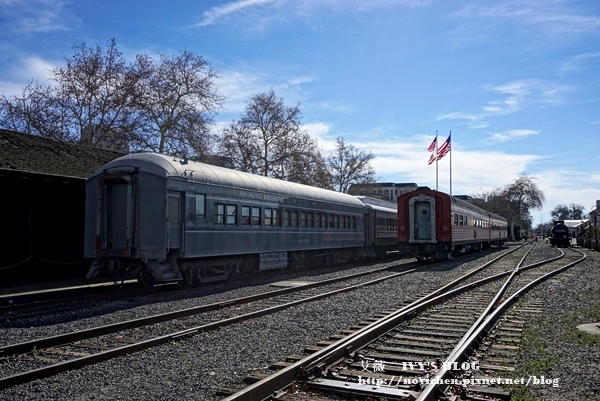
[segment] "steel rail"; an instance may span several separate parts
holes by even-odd
[[[504,295],[515,278],[520,272],[540,266],[557,260],[563,257],[565,255],[561,250],[561,255],[538,262],[524,266],[522,266],[526,258],[536,245],[535,241],[531,247],[515,267],[509,277],[505,281],[502,286],[497,292],[481,314],[480,314],[478,318],[471,326],[465,335],[461,339],[450,354],[451,355],[458,349],[462,347],[463,342],[470,337],[470,336],[483,322],[492,311],[496,308],[499,301]]]
[[[353,274],[341,277],[337,277],[298,286],[269,291],[264,293],[242,297],[175,311],[116,323],[107,325],[29,341],[0,347],[0,356],[5,356],[28,352],[35,348],[37,350],[50,347],[54,347],[67,344],[72,342],[114,333],[124,330],[146,326],[153,324],[217,310],[232,306],[241,305],[266,299],[328,285],[392,269],[404,265],[400,264]],[[406,270],[400,273],[405,274],[428,266],[420,266],[415,268]],[[411,262],[405,266],[411,266]]]
[[[452,370],[443,367],[446,366],[455,366],[454,363],[461,363],[467,359],[469,351],[477,348],[481,342],[496,325],[507,310],[524,294],[533,288],[549,279],[586,259],[587,255],[580,251],[573,249],[572,250],[584,256],[576,260],[533,280],[522,287],[508,298],[493,311],[488,314],[485,319],[476,329],[471,331],[461,339],[460,345],[455,348],[435,376],[430,380],[430,384],[422,391],[416,401],[432,401],[437,400],[440,393],[446,391],[449,385],[444,384],[449,377],[453,375]],[[565,255],[561,250],[562,256],[553,259],[556,260]],[[531,265],[526,268],[536,267]]]
[[[161,336],[134,344],[130,344],[120,347],[33,370],[5,377],[0,379],[0,390],[14,385],[49,376],[57,373],[144,349],[200,332],[212,330],[242,321],[276,312],[303,303],[312,301],[380,282],[422,269],[426,267],[430,268],[436,264],[421,266],[367,282],[271,307],[261,310],[200,326]],[[0,347],[0,356],[7,356],[71,343],[77,341],[156,323],[219,309],[229,306],[237,305],[313,288],[396,268],[405,264],[401,264],[308,284],[301,286],[271,291],[266,293],[168,313],[109,325],[12,345]],[[520,246],[512,249],[498,256],[481,267],[473,270],[464,275],[463,279],[471,276],[495,261],[517,250]],[[458,279],[441,288],[448,288],[457,284],[461,279]],[[433,296],[443,290],[439,289],[429,295]]]
[[[223,399],[222,401],[257,401],[266,399],[273,393],[273,389],[283,389],[295,380],[304,379],[311,375],[317,375],[324,374],[328,366],[348,356],[417,313],[421,312],[432,306],[442,303],[455,296],[469,291],[474,288],[499,279],[510,274],[510,271],[497,274],[451,290],[449,288],[456,286],[459,282],[473,275],[494,262],[523,247],[519,246],[506,252],[481,266],[468,272],[459,278],[402,308],[358,330],[354,333],[318,351],[239,391]]]
[[[115,357],[155,346],[191,335],[220,328],[246,320],[267,315],[298,305],[350,291],[404,275],[422,268],[418,267],[354,285],[282,304],[269,307],[256,311],[172,333],[136,343],[127,345],[28,371],[0,378],[0,389],[49,376],[54,374]],[[131,328],[139,327],[166,320],[162,314],[151,317],[122,322],[102,327],[79,331],[18,344],[7,346],[0,348],[0,356],[6,356],[70,343]],[[260,300],[278,295],[299,291],[315,287],[324,283],[331,284],[345,279],[339,277],[304,286],[272,291],[262,294],[174,312],[168,314],[171,318],[189,316],[189,310],[200,310],[207,311],[238,304],[252,302],[249,300]],[[361,276],[374,273],[370,271],[355,274]],[[388,270],[398,266],[390,266],[379,270]],[[140,321],[145,324],[139,325]]]

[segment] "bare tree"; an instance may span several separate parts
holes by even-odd
[[[331,180],[331,176],[327,170],[326,161],[319,150],[318,143],[307,135],[303,135],[303,139],[307,142],[296,151],[292,153],[286,161],[287,169],[286,180],[312,186],[328,189],[332,189]]]
[[[504,191],[504,196],[510,204],[514,206],[512,209],[513,210],[512,217],[520,224],[524,227],[530,227],[531,220],[530,211],[533,209],[540,209],[543,205],[545,198],[544,194],[537,186],[534,181],[536,177],[532,177],[522,172],[514,183],[507,186]]]
[[[375,173],[370,163],[376,156],[370,151],[362,151],[347,143],[343,137],[339,136],[336,141],[336,149],[327,159],[328,169],[331,175],[333,187],[336,191],[347,193],[352,184],[358,184],[371,183],[375,181]]]
[[[71,58],[66,60],[66,65],[55,67],[52,71],[55,88],[54,107],[62,109],[68,119],[68,128],[72,135],[80,137],[82,142],[91,145],[126,149],[130,134],[135,131],[137,121],[134,106],[141,91],[141,80],[148,71],[144,56],[138,56],[135,63],[129,65],[117,48],[114,37],[105,48],[99,46],[95,48],[87,47],[85,43],[73,48],[75,52]]]
[[[248,102],[244,113],[239,120],[231,123],[223,132],[219,149],[221,155],[230,159],[235,168],[244,171],[285,180],[291,180],[313,184],[322,180],[314,178],[315,174],[321,174],[323,170],[308,168],[310,161],[314,161],[318,164],[322,160],[316,141],[301,129],[301,113],[300,106],[286,106],[282,98],[277,97],[272,89],[268,92],[252,96]]]
[[[67,123],[68,119],[64,112],[61,108],[57,107],[54,101],[55,97],[52,86],[42,85],[32,81],[23,88],[21,97],[15,96],[8,97],[2,93],[0,96],[0,127],[18,132],[50,138],[63,141],[74,141],[79,138],[69,131]]]
[[[103,47],[90,48],[85,43],[74,47],[74,55],[66,63],[51,70],[53,85],[42,85],[31,83],[24,88],[22,97],[0,95],[0,126],[22,132],[69,141],[79,140],[85,144],[121,150],[149,150],[168,153],[203,157],[210,146],[209,126],[212,122],[212,114],[222,105],[223,99],[217,93],[214,86],[217,73],[207,61],[186,51],[174,56],[161,55],[158,62],[143,54],[137,56],[133,62],[127,62],[117,48],[113,38]]]
[[[159,63],[146,58],[150,72],[144,81],[142,94],[139,99],[138,106],[141,123],[136,140],[141,148],[163,153],[184,155],[192,153],[201,158],[207,155],[211,140],[209,129],[213,121],[212,117],[215,110],[222,106],[223,99],[217,92],[214,82],[218,76],[217,72],[206,60],[188,51],[184,51],[175,56],[161,55]]]
[[[483,193],[475,196],[475,203],[491,211],[507,218],[513,238],[515,238],[514,226],[519,225],[525,229],[530,229],[532,225],[533,220],[530,213],[532,209],[538,209],[542,207],[545,200],[544,193],[537,186],[534,181],[535,177],[522,173],[514,183],[508,185],[503,188],[496,189],[488,193]]]
[[[223,131],[219,147],[219,152],[223,157],[227,159],[234,169],[245,172],[257,174],[259,169],[259,156],[260,150],[252,132],[245,129],[243,125],[239,122],[233,121]]]

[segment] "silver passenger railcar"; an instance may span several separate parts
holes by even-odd
[[[232,276],[250,275],[254,272],[290,266],[303,267],[310,263],[341,263],[374,253],[367,242],[366,207],[358,198],[349,195],[181,159],[159,154],[142,153],[124,156],[109,163],[94,173],[86,182],[86,223],[84,241],[84,256],[95,259],[88,277],[102,270],[112,273],[128,271],[135,273],[145,283],[176,281],[186,286],[226,279]]]
[[[357,196],[365,205],[367,209],[366,222],[366,239],[367,243],[373,245],[368,248],[376,254],[370,256],[379,257],[384,257],[390,254],[399,252],[399,245],[397,236],[398,230],[397,206],[395,203],[380,199],[363,196]]]

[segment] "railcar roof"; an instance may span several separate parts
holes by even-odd
[[[138,153],[124,156],[114,160],[95,172],[92,177],[96,176],[108,169],[134,167],[155,175],[167,178],[177,178],[189,181],[211,185],[248,190],[283,196],[291,196],[302,199],[307,199],[338,204],[355,207],[364,207],[363,203],[353,196],[328,190],[257,175],[242,172],[225,168],[192,161],[182,162],[181,158],[155,153]]]
[[[489,214],[490,216],[503,221],[506,221],[506,218],[494,213],[486,211],[486,210],[479,207],[470,203],[467,201],[455,197],[451,197],[453,202],[466,208],[481,213],[485,214]]]
[[[374,210],[396,214],[397,214],[397,209],[376,205],[365,203],[365,206]]]
[[[413,191],[406,193],[400,196],[414,196],[415,193],[427,192],[436,193],[446,198],[446,199],[450,198],[452,203],[459,205],[467,209],[478,212],[484,214],[488,214],[492,217],[502,221],[507,222],[506,218],[497,214],[489,212],[467,201],[454,196],[451,196],[443,192],[430,189],[429,187],[419,187]]]

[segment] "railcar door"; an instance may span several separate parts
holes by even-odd
[[[414,203],[414,240],[432,240],[432,225],[431,206],[431,202],[427,201],[419,201]]]
[[[98,231],[100,234],[100,249],[109,253],[115,256],[130,256],[132,240],[134,209],[134,198],[133,181],[129,175],[125,175],[117,177],[111,177],[100,182],[102,198],[100,208],[100,213],[101,217],[99,221],[101,225]]]
[[[180,249],[182,242],[182,195],[178,192],[168,192],[167,205],[167,227],[168,249]]]

